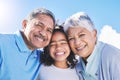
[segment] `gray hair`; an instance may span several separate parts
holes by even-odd
[[[33,10],[27,17],[27,19],[28,21],[33,19],[36,18],[37,15],[40,14],[44,14],[50,16],[53,20],[55,26],[56,20],[55,22],[55,17],[53,13],[51,11],[44,8],[40,8]]]
[[[67,19],[64,24],[64,30],[67,31],[69,27],[83,27],[89,30],[90,31],[94,30],[95,28],[93,23],[88,15],[84,12],[79,12],[75,14],[74,14]]]

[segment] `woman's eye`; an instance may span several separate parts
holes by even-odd
[[[81,37],[85,36],[85,34],[80,34],[79,37]]]
[[[74,40],[74,38],[68,38],[69,41]]]

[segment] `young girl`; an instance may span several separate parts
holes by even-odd
[[[75,56],[71,51],[69,46],[67,37],[64,31],[62,26],[56,26],[54,31],[53,32],[52,38],[49,45],[48,46],[44,48],[44,52],[45,53],[41,54],[41,62],[42,64],[40,69],[40,73],[37,80],[79,80],[79,78],[74,67],[76,65],[77,61],[77,59],[75,59]]]

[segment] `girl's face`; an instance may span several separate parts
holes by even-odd
[[[50,56],[54,59],[55,63],[58,62],[66,62],[67,60],[68,55],[69,57],[70,52],[70,48],[68,44],[67,40],[65,36],[62,32],[55,32],[52,37],[50,45]]]

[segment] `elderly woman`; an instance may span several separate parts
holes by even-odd
[[[78,74],[82,74],[83,78],[83,79],[88,80],[120,80],[120,67],[119,69],[120,63],[120,50],[116,48],[111,45],[101,42],[97,40],[97,30],[95,28],[93,23],[88,15],[84,12],[78,12],[67,19],[64,24],[64,28],[67,33],[70,46],[72,50],[76,55],[80,56],[80,60],[76,67]]]

